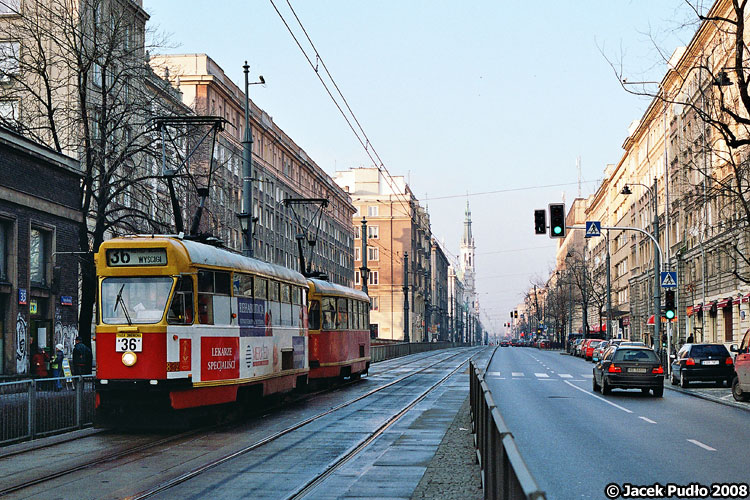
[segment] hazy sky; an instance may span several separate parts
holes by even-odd
[[[677,46],[687,44],[693,31],[678,28],[683,20],[692,19],[682,0],[569,0],[529,1],[289,0],[313,42],[391,175],[406,175],[415,194],[430,210],[433,234],[457,255],[468,192],[477,250],[477,285],[485,326],[501,325],[535,276],[546,276],[554,260],[555,240],[533,234],[533,210],[564,198],[569,202],[578,194],[576,158],[581,158],[584,197],[596,189],[606,164],[619,161],[630,122],[641,117],[648,103],[623,91],[605,57],[622,64],[629,80],[661,80],[666,66],[651,37],[668,57]],[[151,16],[150,26],[170,35],[169,53],[208,53],[238,85],[243,86],[242,64],[248,60],[253,77],[262,74],[268,85],[251,87],[251,98],[327,172],[372,164],[325,90],[269,0],[221,1],[180,0],[144,0],[144,7]],[[285,0],[273,0],[309,54],[314,54]]]

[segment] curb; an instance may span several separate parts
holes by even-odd
[[[67,432],[60,434],[36,439],[2,447],[0,450],[0,459],[26,452],[31,451],[53,445],[70,441],[107,431],[107,429],[90,427],[89,428]]]
[[[677,386],[673,386],[665,379],[665,388],[673,391],[682,393],[701,399],[744,410],[745,411],[750,411],[750,405],[737,402],[733,400],[731,401],[721,399],[714,396],[681,388]]]

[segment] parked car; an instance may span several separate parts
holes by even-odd
[[[741,342],[739,349],[733,345],[731,350],[737,353],[734,361],[735,371],[735,376],[732,383],[732,393],[735,400],[745,402],[750,401],[750,328],[745,334]]]
[[[691,381],[712,381],[721,386],[726,380],[727,386],[731,386],[735,373],[734,362],[729,352],[723,344],[687,344],[683,345],[676,355],[671,356],[671,383],[676,386],[679,381],[680,387],[688,387]]]
[[[606,349],[610,344],[610,342],[605,340],[601,342],[594,348],[592,356],[592,361],[595,363],[601,359],[602,355]]]
[[[613,388],[623,389],[640,388],[644,394],[652,390],[654,397],[663,397],[664,371],[656,354],[652,349],[644,346],[616,346],[606,350],[601,361],[597,362],[593,369],[593,391],[601,390],[604,395],[610,394]]]
[[[585,345],[585,351],[582,349],[584,359],[589,360],[592,358],[594,349],[604,340],[602,339],[587,339],[587,343]]]
[[[573,345],[571,350],[571,354],[575,356],[580,356],[581,347],[583,342],[584,342],[584,339],[580,338],[581,339],[576,339]]]

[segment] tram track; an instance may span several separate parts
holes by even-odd
[[[125,497],[129,500],[142,500],[167,491],[221,465],[277,440],[322,418],[346,407],[354,404],[432,368],[432,364],[410,373],[335,406],[327,410],[302,420],[279,431],[263,438],[249,445],[178,476],[151,488],[142,491],[133,496]],[[419,397],[398,413],[396,418],[389,419],[379,430],[378,435],[386,430],[410,409],[451,376],[461,369],[475,353],[439,381],[422,393]],[[441,359],[441,361],[448,361],[466,353],[459,352]],[[356,448],[360,450],[338,463],[337,468],[342,465],[357,453],[367,445]],[[306,485],[303,489],[309,486],[314,488],[317,483]],[[367,444],[378,436],[371,436]],[[421,361],[432,356],[427,356],[419,360]],[[298,498],[294,496],[290,498]]]
[[[175,446],[187,443],[192,440],[204,438],[213,433],[226,432],[245,424],[249,419],[266,417],[290,405],[298,404],[322,395],[338,391],[359,383],[361,380],[352,380],[305,394],[292,399],[284,399],[273,405],[264,407],[249,414],[245,413],[240,421],[215,425],[204,426],[174,435],[160,438],[113,452],[78,464],[54,471],[47,471],[43,475],[0,489],[0,497],[4,497],[44,483],[81,471],[90,469],[166,446]],[[268,443],[327,414],[349,405],[417,374],[431,367],[432,363],[426,367],[398,378],[386,384],[374,388],[363,395],[341,404],[323,413],[302,421],[295,426],[260,440],[253,445],[230,455],[227,460]],[[402,368],[416,362],[420,362],[444,355],[446,351],[439,351],[434,353],[391,366],[383,367],[385,372]],[[60,445],[65,443],[53,443],[49,445],[35,448],[28,451],[30,453]],[[151,492],[146,496],[137,496],[132,498],[145,498],[157,492]],[[450,359],[460,354],[458,353],[440,360]],[[27,452],[13,453],[14,456],[22,455]],[[87,436],[79,439],[85,439],[93,436]],[[109,429],[102,433],[110,433]]]

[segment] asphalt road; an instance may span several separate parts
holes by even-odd
[[[496,352],[484,376],[493,397],[531,472],[549,499],[605,498],[604,489],[610,483],[615,483],[624,490],[624,483],[638,485],[699,483],[708,486],[715,482],[747,483],[750,479],[747,466],[750,447],[750,412],[699,399],[682,393],[666,390],[663,398],[656,398],[639,390],[615,390],[607,397],[592,391],[592,363],[555,351],[541,351],[533,348],[501,347]]]

